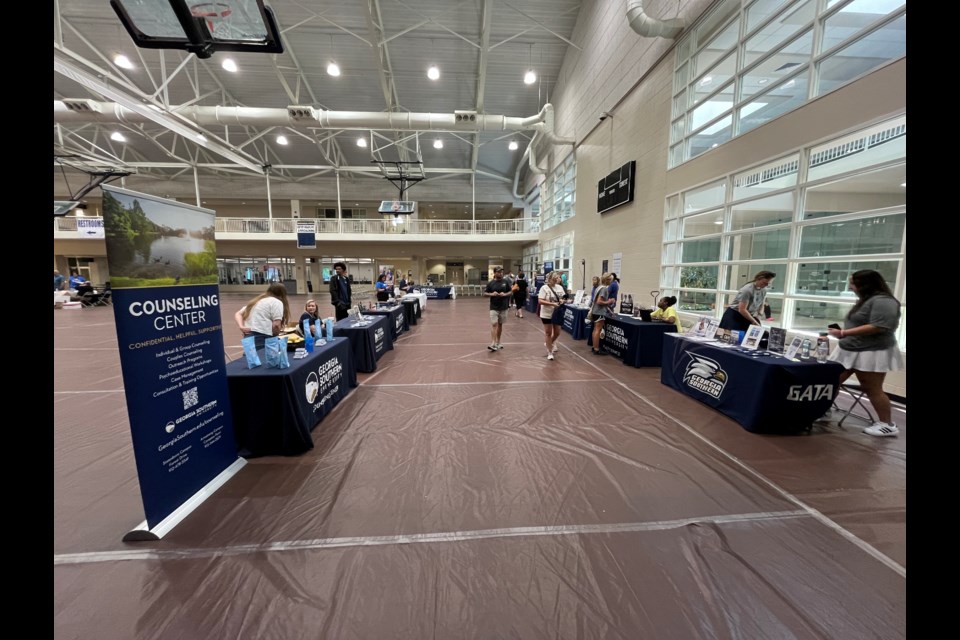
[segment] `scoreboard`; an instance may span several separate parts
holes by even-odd
[[[603,213],[616,207],[633,201],[634,196],[636,161],[631,160],[599,181],[598,182],[598,190],[597,209],[598,213]]]

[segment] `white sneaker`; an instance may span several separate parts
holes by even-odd
[[[550,352],[547,356],[548,361],[549,360],[553,360],[555,359],[553,354],[551,353]]]
[[[492,344],[487,346],[488,350],[492,351],[496,351],[497,349],[497,348],[496,344]]]
[[[879,437],[887,437],[898,436],[899,430],[895,424],[890,424],[879,422],[877,422],[872,425],[864,429],[863,432],[869,435]]]
[[[557,345],[555,343],[552,349],[552,352],[555,353],[559,350]]]
[[[502,344],[498,343],[495,345],[497,350],[501,350],[504,348]]]

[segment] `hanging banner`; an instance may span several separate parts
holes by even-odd
[[[316,249],[316,220],[297,220],[296,224],[297,240],[297,249]]]
[[[151,536],[135,537],[134,533],[170,528],[245,463],[237,454],[226,379],[215,244],[213,211],[118,188],[103,186],[103,209],[113,302],[124,387],[138,476],[148,531],[130,533],[126,539],[157,539]]]
[[[86,238],[105,238],[104,227],[104,222],[102,218],[88,218],[78,217],[76,220],[78,236]]]

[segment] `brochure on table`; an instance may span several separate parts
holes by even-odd
[[[793,339],[790,344],[785,353],[785,357],[789,359],[794,359],[798,351],[801,347],[803,342],[803,338],[798,336]]]
[[[748,329],[741,345],[744,349],[756,350],[763,335],[764,329],[761,325],[751,325]]]
[[[771,327],[769,330],[768,351],[781,354],[784,352],[786,337],[786,330],[781,328]]]

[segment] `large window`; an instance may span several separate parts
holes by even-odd
[[[676,166],[794,109],[809,101],[906,55],[906,0],[723,0],[683,37],[676,48],[668,166]]]
[[[905,350],[906,122],[905,115],[799,151],[756,167],[752,167],[666,199],[660,289],[677,292],[680,311],[720,316],[724,306],[730,304],[737,290],[751,281],[756,273],[765,269],[778,274],[767,294],[776,326],[803,331],[822,331],[830,322],[841,322],[857,298],[847,287],[851,273],[864,268],[880,272],[903,305],[898,341]]]
[[[575,215],[575,194],[576,166],[574,154],[570,153],[567,157],[542,184],[540,197],[541,229],[545,230],[562,222]]]
[[[574,232],[572,232],[554,238],[541,243],[541,252],[543,262],[552,261],[554,269],[569,274],[573,261]]]

